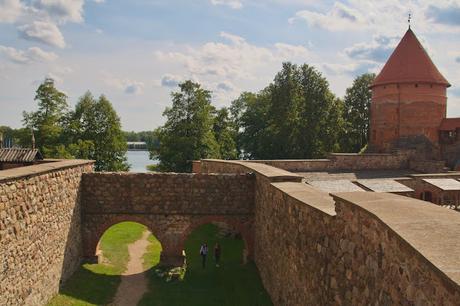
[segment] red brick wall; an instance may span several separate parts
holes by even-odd
[[[372,146],[380,151],[386,151],[390,150],[393,142],[401,137],[423,135],[427,137],[431,142],[438,143],[438,129],[441,123],[442,119],[446,117],[446,107],[447,99],[445,86],[440,85],[420,84],[397,84],[393,85],[377,86],[373,88],[373,94],[371,107],[370,136],[370,142]]]

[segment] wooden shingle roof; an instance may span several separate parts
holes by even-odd
[[[42,160],[43,158],[41,154],[38,149],[18,148],[2,148],[0,151],[0,162],[17,163],[25,163],[32,162],[38,160]]]

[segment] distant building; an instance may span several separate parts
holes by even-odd
[[[147,143],[145,142],[127,142],[128,148],[128,150],[133,151],[147,151]]]
[[[446,89],[451,86],[436,67],[411,29],[409,29],[404,36],[371,86],[372,94],[369,149],[375,152],[390,152],[396,149],[416,149],[420,158],[439,160],[445,160],[450,168],[454,168],[460,161],[460,118],[446,118],[447,102]]]

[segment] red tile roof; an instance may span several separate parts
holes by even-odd
[[[460,118],[444,118],[439,129],[441,131],[455,131],[456,129],[460,129]]]
[[[378,76],[375,79],[371,87],[381,85],[399,83],[420,83],[441,84],[447,87],[451,86],[438,70],[410,28],[404,36],[388,60]]]

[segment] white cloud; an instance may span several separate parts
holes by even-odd
[[[20,16],[22,14],[23,6],[19,0],[0,0],[0,22],[7,23],[12,23],[16,21]]]
[[[222,81],[224,82],[221,82],[216,85],[216,89],[220,91],[227,92],[231,92],[235,90],[235,87],[231,82],[227,81]]]
[[[139,95],[143,93],[144,83],[142,82],[131,81],[130,83],[129,81],[125,88],[125,93],[130,94]]]
[[[2,54],[9,60],[16,63],[21,64],[25,64],[35,62],[47,62],[55,60],[57,56],[54,52],[47,52],[43,50],[38,47],[32,47],[24,51],[10,47],[0,46],[0,54]]]
[[[60,48],[64,48],[66,44],[63,36],[58,27],[54,23],[47,21],[33,21],[32,23],[23,25],[18,28],[20,35],[24,38],[28,40],[32,40],[36,41]]]
[[[320,63],[317,65],[319,69],[329,75],[345,75],[354,76],[359,75],[365,73],[378,73],[383,65],[379,64],[372,61],[358,61],[360,62],[346,63]]]
[[[223,32],[219,35],[228,42],[209,42],[197,47],[187,47],[185,52],[156,52],[155,57],[160,61],[183,65],[187,71],[187,76],[190,77],[202,76],[210,78],[220,78],[224,80],[251,80],[259,77],[257,74],[258,69],[273,63],[280,64],[284,61],[298,61],[305,62],[311,54],[304,46],[296,46],[283,43],[277,43],[271,48],[261,47],[248,43],[243,37]]]
[[[209,42],[196,46],[169,46],[173,51],[156,51],[154,61],[160,63],[167,69],[161,78],[160,82],[163,87],[174,88],[182,80],[191,79],[200,83],[206,88],[213,91],[213,101],[218,106],[222,106],[238,96],[244,90],[257,90],[267,86],[281,66],[282,62],[289,61],[296,63],[304,63],[312,60],[313,54],[307,47],[300,45],[293,45],[279,42],[267,47],[258,46],[247,41],[242,37],[231,33],[221,32],[219,41]]]
[[[245,42],[245,40],[243,37],[232,34],[225,32],[220,32],[220,37],[221,37],[229,41],[234,44],[241,44]]]
[[[45,78],[50,78],[54,80],[57,84],[62,84],[63,82],[63,78],[51,72],[47,73]]]
[[[289,59],[290,58],[292,59],[297,58],[301,59],[303,58],[305,60],[311,56],[311,54],[309,50],[305,47],[300,45],[293,45],[282,43],[276,43],[275,46],[278,52],[278,55],[283,58]]]
[[[139,95],[143,93],[145,85],[144,83],[140,81],[127,78],[119,78],[106,71],[101,71],[102,79],[103,82],[110,87],[115,88],[122,91],[127,94]]]
[[[356,29],[365,26],[366,20],[364,16],[360,11],[336,1],[330,11],[324,13],[307,10],[302,10],[297,12],[294,17],[289,19],[289,22],[292,23],[299,19],[307,22],[310,26],[324,28],[333,31],[345,31],[351,29]]]
[[[34,3],[34,7],[38,9],[47,13],[51,18],[56,20],[61,23],[70,22],[83,22],[83,8],[84,0],[39,0]]]
[[[32,47],[28,49],[27,52],[30,58],[36,61],[52,61],[56,59],[57,57],[57,55],[53,52],[47,52],[38,47]]]
[[[182,77],[176,75],[168,74],[167,74],[162,77],[160,82],[162,86],[167,87],[173,88],[177,87],[179,83],[183,81]]]
[[[370,43],[358,43],[344,50],[344,53],[351,58],[357,60],[363,59],[378,62],[385,62],[393,51],[397,45],[400,40],[400,37],[393,36],[375,35]]]
[[[227,6],[233,9],[240,9],[244,6],[243,5],[242,1],[236,0],[211,0],[211,4],[216,5],[222,5]]]
[[[296,12],[294,16],[289,19],[290,24],[300,20],[305,22],[311,27],[315,27],[325,29],[331,31],[372,31],[375,33],[384,33],[388,34],[397,32],[401,30],[401,26],[405,26],[409,13],[412,13],[412,25],[420,32],[456,32],[460,31],[460,1],[456,0],[439,1],[437,0],[415,0],[411,1],[401,0],[388,0],[384,1],[376,0],[348,0],[345,5],[341,2],[337,1],[327,8],[319,6],[318,10],[306,9]]]

